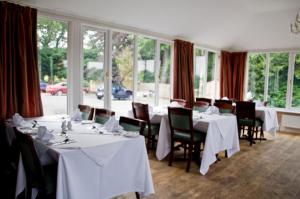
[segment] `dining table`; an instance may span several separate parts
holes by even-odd
[[[236,116],[232,114],[212,114],[200,113],[196,111],[193,111],[193,121],[194,129],[199,131],[206,132],[206,136],[203,154],[201,159],[199,172],[204,176],[208,171],[210,166],[217,160],[216,155],[219,152],[227,150],[227,154],[228,158],[232,157],[236,153],[240,151],[237,123]],[[160,123],[160,127],[159,132],[156,152],[156,156],[158,160],[162,160],[170,153],[171,149],[171,134],[168,117],[168,113],[167,106],[157,106],[150,109],[149,115],[151,123]]]
[[[275,108],[263,106],[258,106],[260,107],[256,107],[256,118],[258,118],[262,120],[263,122],[263,131],[267,132],[268,133],[274,138],[276,138],[276,134],[279,127],[277,115],[277,112]]]
[[[33,137],[35,147],[42,166],[56,162],[58,163],[56,194],[56,199],[78,199],[87,198],[92,199],[109,198],[130,192],[139,192],[143,197],[154,193],[154,189],[151,172],[145,145],[145,141],[143,136],[126,137],[124,133],[114,133],[106,131],[101,125],[90,122],[72,122],[72,129],[67,131],[66,133],[62,133],[61,122],[67,118],[55,117],[43,117],[26,119],[29,122],[34,121],[40,126],[46,126],[55,137],[48,142],[44,142],[38,139],[33,131],[28,131],[23,133],[31,133]],[[25,173],[22,161],[22,157],[20,157],[17,177],[16,196],[20,194],[26,187]],[[33,199],[37,194],[36,190],[33,190]],[[65,142],[67,136],[69,142]]]

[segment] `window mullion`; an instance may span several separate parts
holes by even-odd
[[[156,43],[155,54],[155,63],[154,61],[155,65],[155,90],[156,92],[155,96],[155,100],[154,104],[157,106],[158,105],[159,97],[159,80],[160,64],[160,43],[157,39]]]
[[[269,78],[269,74],[270,58],[270,53],[267,53],[266,56],[266,61],[265,76],[264,91],[264,101],[267,101],[268,99],[268,88]]]
[[[136,99],[137,94],[138,80],[138,46],[137,35],[134,35],[134,44],[133,61],[133,101],[137,100]]]
[[[106,38],[105,47],[106,57],[105,55],[105,60],[104,62],[106,63],[104,67],[105,74],[104,77],[104,107],[108,109],[111,109],[111,101],[112,81],[111,83],[112,77],[112,31],[108,30]]]
[[[296,53],[289,53],[289,65],[287,85],[286,102],[286,108],[291,108],[292,106],[293,90],[293,83],[294,71],[295,63]]]

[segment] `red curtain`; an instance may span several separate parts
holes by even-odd
[[[193,49],[193,45],[192,43],[180,40],[175,40],[174,49],[174,79],[173,98],[178,99],[185,99],[187,102],[187,107],[192,107],[194,99],[194,76]]]
[[[25,7],[6,2],[0,2],[0,40],[1,44],[0,53],[0,104],[1,104],[0,119],[5,119],[10,118],[13,114],[18,112],[21,115],[25,117],[31,117],[43,115],[42,105],[40,93],[39,80],[39,75],[37,61],[37,10],[27,7]]]
[[[238,100],[243,100],[244,88],[245,71],[246,65],[247,53],[245,52],[236,52],[232,53],[223,51],[221,53],[221,70],[220,91],[220,95],[221,97],[225,97],[232,98]]]

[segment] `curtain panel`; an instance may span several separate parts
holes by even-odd
[[[222,97],[226,97],[238,100],[243,100],[244,89],[245,71],[246,66],[247,52],[236,52],[232,53],[223,51],[221,53],[221,70],[220,91],[220,96]]]
[[[180,40],[175,40],[174,49],[174,80],[173,94],[173,98],[178,99],[185,99],[187,102],[187,107],[192,107],[194,100],[194,68],[193,49],[193,45],[192,43]]]
[[[39,76],[37,60],[37,10],[32,8],[22,6],[6,2],[0,2],[0,64],[0,105],[1,103],[0,119],[6,119],[11,117],[15,112],[25,117],[34,117],[43,115],[42,103],[41,100],[39,82]]]

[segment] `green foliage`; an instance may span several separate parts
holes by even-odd
[[[161,44],[160,47],[160,59],[161,63],[159,76],[160,82],[160,83],[164,83],[169,84],[170,82],[170,78],[171,60],[171,46],[166,44]]]
[[[214,76],[215,60],[215,53],[211,52],[208,52],[208,60],[207,75],[207,82],[213,81],[214,80]]]
[[[146,70],[140,71],[139,76],[139,82],[148,83],[153,83],[155,79],[155,77],[154,73],[149,71],[150,70],[144,69]]]
[[[143,37],[139,37],[138,40],[138,50],[139,54],[138,59],[143,60],[154,60],[155,56],[155,44],[156,44],[155,40]]]

